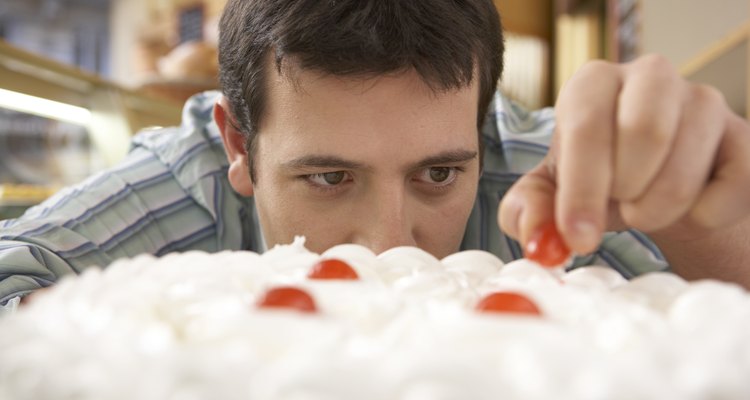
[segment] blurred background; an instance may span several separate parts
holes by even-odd
[[[0,5],[0,219],[11,217],[41,200],[61,186],[71,184],[120,160],[127,152],[131,136],[140,129],[178,124],[182,105],[189,95],[217,87],[216,46],[219,16],[226,0],[1,0]],[[663,53],[687,79],[712,84],[722,91],[733,109],[746,117],[750,112],[747,99],[750,94],[750,0],[495,0],[506,29],[506,68],[500,85],[504,92],[526,107],[534,109],[552,105],[560,86],[586,61],[599,58],[624,63],[646,53]]]

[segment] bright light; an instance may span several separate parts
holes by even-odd
[[[80,107],[11,91],[0,89],[0,107],[53,119],[85,126],[89,124],[91,117],[91,112],[87,109]]]

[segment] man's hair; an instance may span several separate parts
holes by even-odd
[[[228,0],[220,22],[219,55],[221,86],[245,140],[250,170],[254,177],[253,163],[257,131],[266,106],[266,70],[273,59],[280,74],[285,61],[297,67],[330,75],[365,78],[414,70],[435,93],[467,87],[478,77],[480,90],[477,129],[481,127],[502,71],[504,46],[499,16],[492,0]]]

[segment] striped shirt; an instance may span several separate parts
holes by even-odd
[[[52,284],[66,274],[79,273],[91,266],[105,267],[116,259],[146,253],[157,255],[194,250],[213,252],[224,250],[242,250],[263,251],[263,243],[252,198],[243,197],[234,192],[227,179],[228,165],[217,126],[212,120],[212,108],[218,92],[207,92],[195,96],[186,103],[180,127],[143,131],[134,137],[132,148],[125,160],[115,167],[92,176],[80,184],[64,189],[41,204],[31,208],[19,219],[0,221],[0,305],[12,298]],[[553,109],[528,112],[497,93],[481,134],[485,142],[484,167],[475,204],[466,229],[461,249],[480,249],[489,251],[506,261],[523,257],[518,243],[503,234],[496,225],[498,204],[505,192],[520,176],[538,163],[544,155],[554,127]],[[593,254],[577,258],[574,265],[609,265],[628,278],[649,271],[666,269],[667,265],[660,253],[646,236],[636,231],[607,233],[600,249]]]

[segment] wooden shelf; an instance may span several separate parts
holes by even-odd
[[[139,130],[154,125],[168,126],[179,124],[183,104],[173,101],[169,101],[117,85],[85,71],[37,55],[15,47],[0,39],[0,88],[90,109],[92,117],[88,127],[92,142],[108,165],[113,165],[127,153],[132,135]]]

